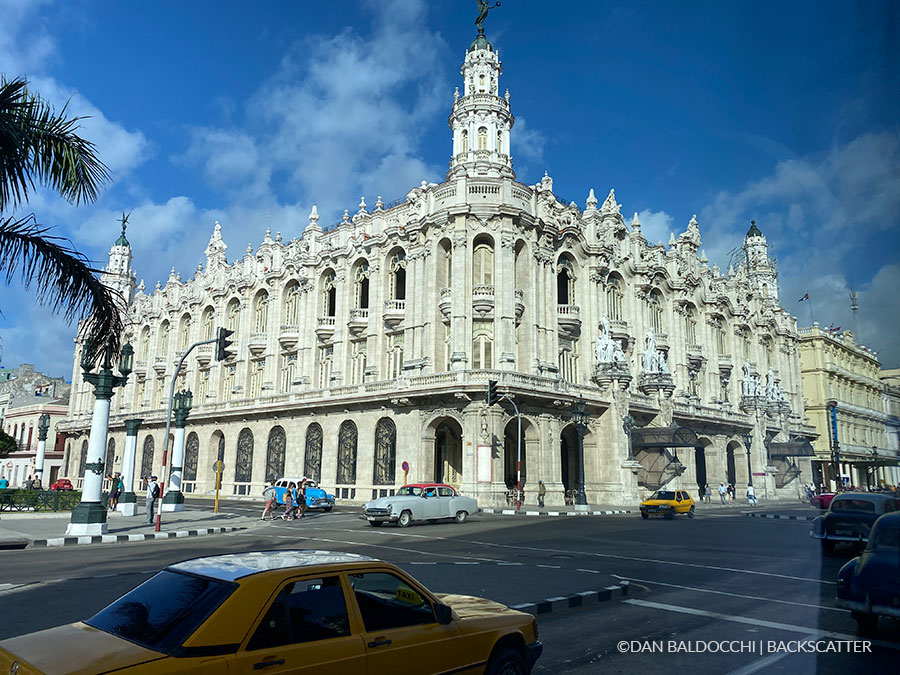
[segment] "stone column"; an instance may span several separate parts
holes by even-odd
[[[185,510],[184,499],[181,489],[182,481],[185,435],[185,429],[188,411],[176,410],[174,414],[175,420],[175,426],[173,444],[172,464],[169,473],[169,482],[165,496],[160,507],[162,512],[175,512]]]
[[[137,511],[137,498],[134,491],[134,479],[137,439],[137,431],[144,419],[133,419],[125,420],[126,436],[122,470],[123,490],[118,502],[117,510],[126,516],[135,516]]]
[[[458,371],[467,369],[471,330],[471,323],[466,319],[472,312],[471,306],[472,302],[469,257],[468,236],[466,230],[465,215],[457,215],[455,224],[456,230],[452,237],[451,300],[451,348],[449,370]]]

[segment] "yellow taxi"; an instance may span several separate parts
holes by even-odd
[[[0,673],[19,675],[73,673],[83,674],[116,673],[165,675],[178,673],[223,674],[278,673],[326,675],[380,675],[440,673],[478,673],[528,675],[542,650],[535,618],[484,598],[434,594],[397,567],[375,559],[342,552],[296,550],[225,554],[174,563],[85,621],[0,641]]]
[[[676,514],[683,514],[690,518],[694,518],[695,506],[693,499],[686,490],[658,490],[647,499],[643,500],[640,506],[641,517],[646,520],[651,515],[662,515],[668,519],[673,519]]]

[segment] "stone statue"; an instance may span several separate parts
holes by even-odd
[[[642,358],[643,371],[646,373],[665,374],[669,374],[664,352],[657,348],[654,335],[652,330],[647,332],[646,347],[643,353]]]
[[[773,371],[770,367],[767,372],[766,379],[766,389],[765,393],[766,397],[769,401],[779,401],[779,395],[778,386],[775,380],[775,376]]]
[[[603,364],[625,364],[626,360],[621,347],[618,341],[612,338],[609,319],[605,316],[600,319],[601,329],[601,334],[595,343],[595,365],[599,366]]]
[[[742,382],[742,394],[745,396],[751,396],[755,395],[753,390],[754,386],[753,377],[751,373],[751,366],[749,361],[746,360],[742,368],[744,374]]]
[[[489,10],[493,9],[500,6],[500,2],[498,0],[494,5],[490,5],[489,0],[476,0],[478,5],[479,13],[476,19],[475,24],[478,30],[479,35],[484,35],[483,21],[487,18]]]

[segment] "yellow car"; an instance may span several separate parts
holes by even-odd
[[[694,517],[695,506],[692,498],[686,490],[660,490],[641,502],[640,509],[642,518],[647,519],[652,514],[663,515],[668,519],[673,519],[676,514],[685,514],[690,518]]]
[[[379,675],[439,673],[484,673],[514,675],[529,673],[542,650],[535,618],[495,602],[477,597],[432,594],[414,579],[389,563],[348,553],[298,550],[229,554],[192,559],[168,567],[87,620],[2,641],[0,645],[0,673],[16,675],[75,673],[84,674],[117,673],[160,675],[179,673],[222,674],[279,673],[326,675]]]

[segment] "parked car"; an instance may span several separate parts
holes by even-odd
[[[73,490],[74,488],[72,484],[69,479],[62,478],[50,484],[49,489],[52,490]]]
[[[858,546],[867,543],[871,527],[880,515],[900,510],[900,502],[890,494],[858,492],[844,492],[835,496],[831,502],[827,513],[814,519],[811,525],[810,536],[820,540],[823,552],[827,553],[833,551],[837,543],[843,542]]]
[[[900,618],[900,512],[896,511],[880,516],[873,525],[866,548],[861,555],[845,564],[838,573],[836,606],[848,609],[862,631],[874,628],[880,615]]]
[[[293,482],[298,488],[302,480],[306,480],[306,501],[308,509],[322,510],[329,513],[333,508],[335,503],[335,495],[328,493],[323,489],[318,487],[318,484],[314,480],[302,477],[296,478],[286,477],[276,480],[275,484],[276,490],[276,499],[279,504],[284,505],[284,495],[288,485]]]
[[[527,675],[542,651],[535,617],[483,598],[432,593],[412,577],[391,564],[350,553],[300,550],[215,555],[172,564],[87,620],[0,641],[0,673],[199,673],[250,673],[260,670],[282,673],[419,673],[482,672]]]
[[[812,496],[810,499],[810,505],[816,508],[823,510],[827,509],[833,499],[836,495],[836,493],[824,493]]]
[[[396,523],[400,527],[405,527],[415,521],[422,521],[446,519],[454,519],[458,523],[466,522],[468,516],[478,512],[477,501],[473,498],[462,496],[450,485],[435,483],[409,484],[397,490],[395,495],[378,498],[363,505],[364,514],[361,518],[367,520],[372,527],[379,527],[386,522]]]
[[[684,514],[690,518],[694,518],[695,505],[691,495],[685,490],[660,490],[641,502],[640,509],[642,519],[648,519],[650,515],[662,515],[668,519],[673,519],[676,514]]]

